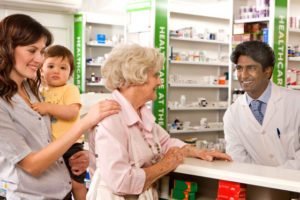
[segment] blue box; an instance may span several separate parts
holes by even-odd
[[[105,44],[106,37],[105,34],[97,34],[97,43],[100,43]]]
[[[267,28],[263,28],[263,42],[268,43],[268,35],[269,29]]]

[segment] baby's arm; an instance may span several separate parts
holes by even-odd
[[[41,115],[50,114],[54,116],[58,117],[65,120],[71,120],[77,117],[78,114],[81,106],[80,105],[79,103],[76,103],[68,105],[61,105],[48,103],[42,102],[38,102],[40,103],[33,103],[31,107],[34,110],[41,114]]]

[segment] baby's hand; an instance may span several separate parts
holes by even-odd
[[[48,114],[48,111],[49,103],[41,102],[37,103],[33,103],[31,106],[32,109],[42,115]]]

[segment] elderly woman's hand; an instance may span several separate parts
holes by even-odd
[[[232,158],[228,155],[224,153],[220,152],[216,150],[211,150],[201,149],[194,147],[192,147],[188,145],[187,145],[182,148],[182,149],[186,157],[193,157],[202,159],[208,161],[213,161],[214,159],[218,159],[223,160],[232,161]]]
[[[171,147],[167,152],[162,160],[162,161],[166,166],[170,167],[170,170],[174,170],[179,164],[183,163],[184,157],[183,151],[178,147]]]
[[[215,159],[219,159],[223,160],[232,161],[232,158],[228,155],[224,153],[220,152],[216,150],[202,150],[200,148],[196,156],[197,157],[207,161],[213,161]]]

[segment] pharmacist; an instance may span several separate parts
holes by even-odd
[[[270,81],[275,63],[275,58],[273,50],[265,43],[257,41],[248,41],[238,45],[231,56],[231,61],[236,64],[239,82],[245,93],[244,95],[239,97],[236,102],[229,107],[224,116],[224,128],[226,144],[226,152],[231,156],[234,161],[250,163],[296,169],[300,169],[300,145],[299,141],[300,127],[300,92],[277,86]]]

